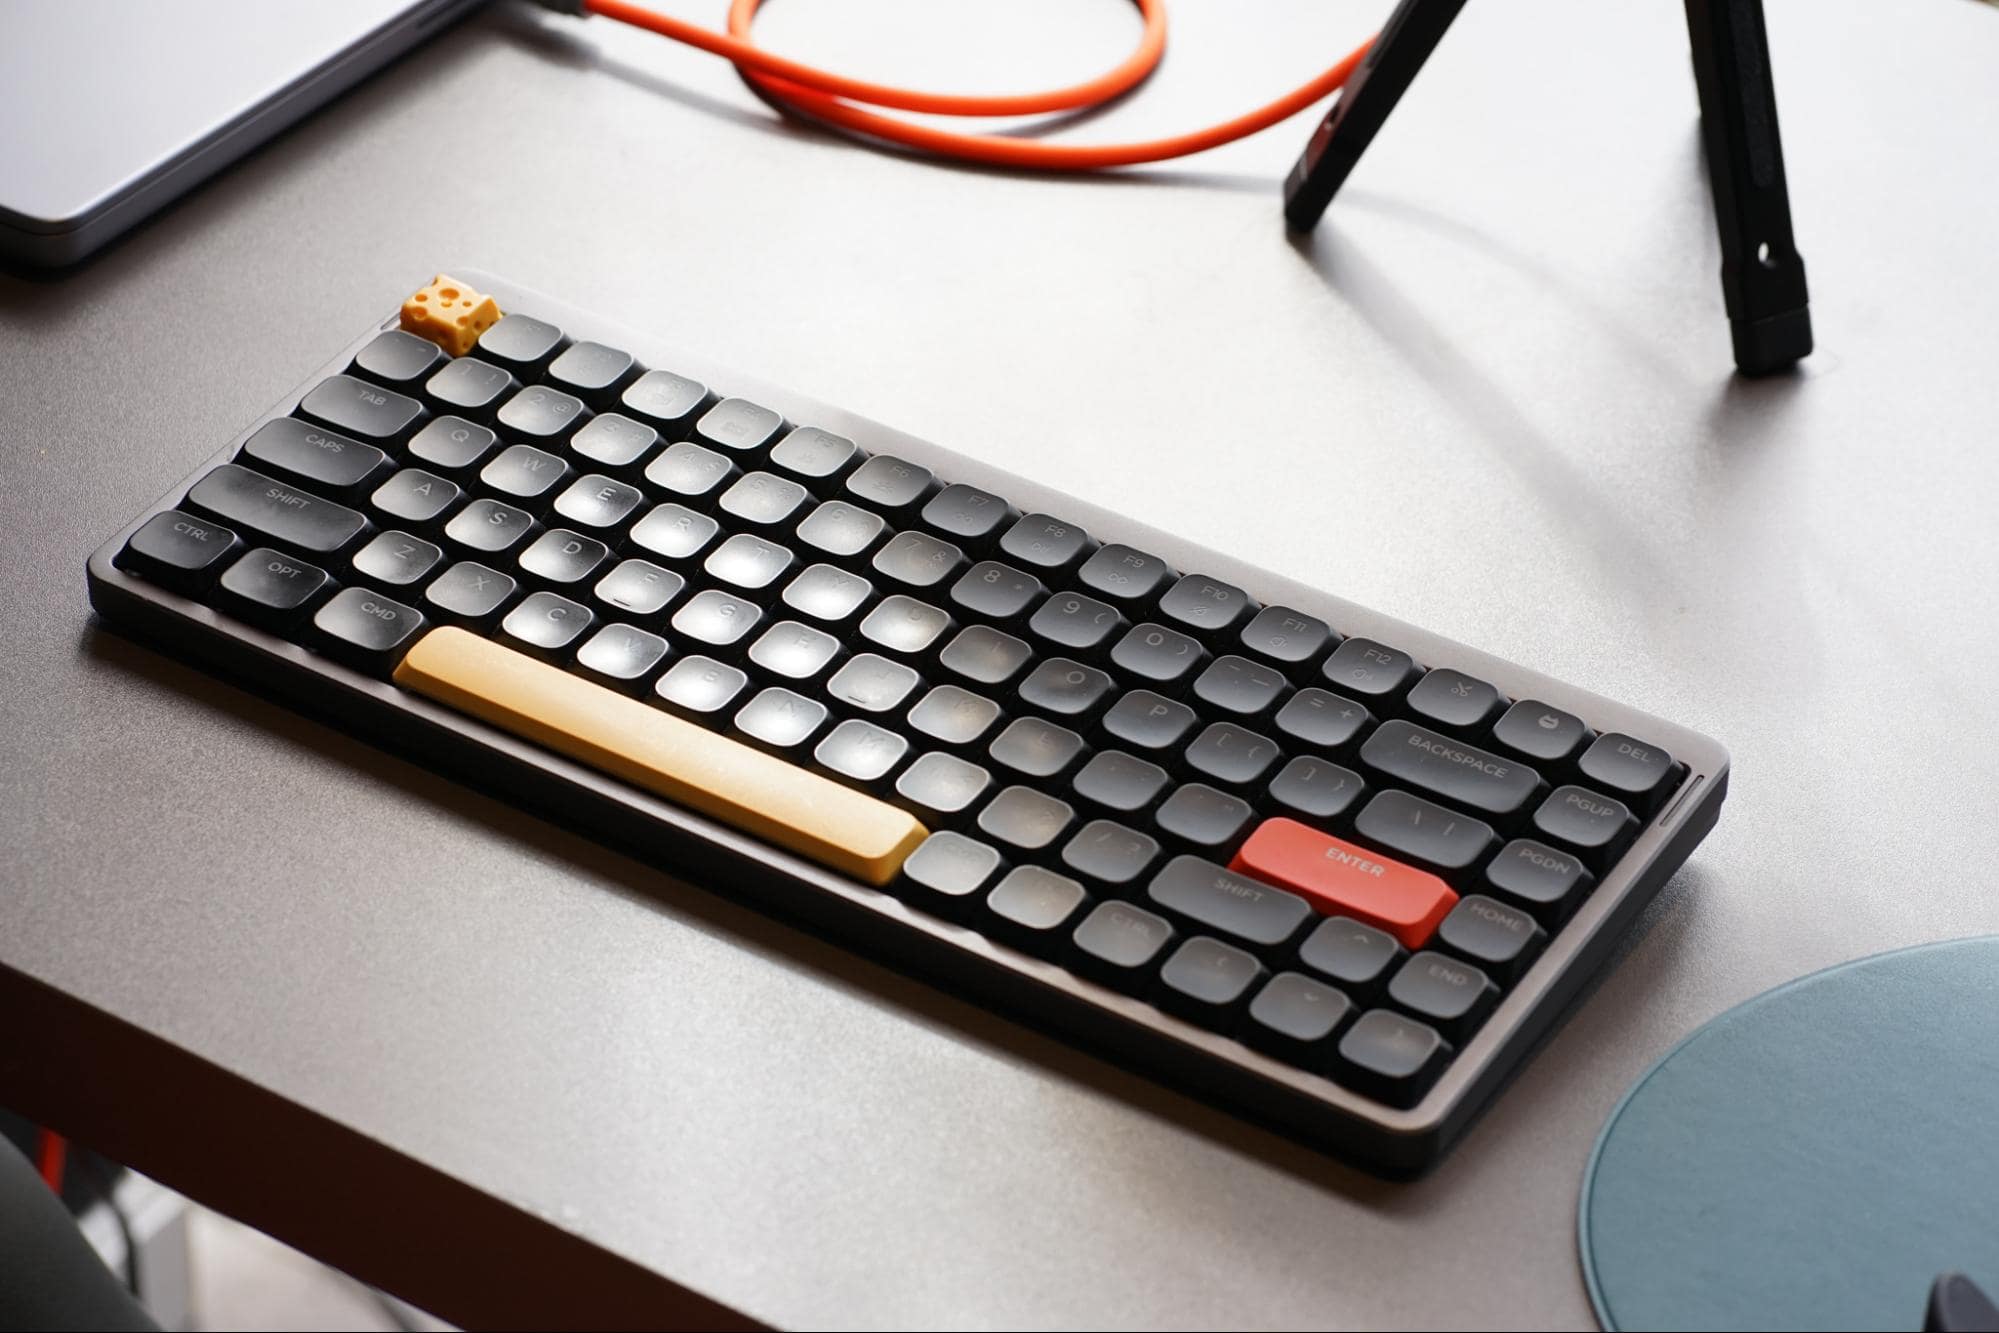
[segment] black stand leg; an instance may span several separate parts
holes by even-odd
[[[1760,375],[1787,368],[1812,351],[1804,267],[1793,240],[1761,0],[1685,0],[1723,261],[1722,279],[1737,367],[1743,374]],[[1314,226],[1462,7],[1464,0],[1402,0],[1327,114],[1284,184],[1284,210],[1288,225],[1303,230]]]
[[[1813,349],[1804,266],[1794,242],[1761,0],[1684,0],[1702,113],[1703,132],[1723,261],[1722,282],[1738,369],[1749,376],[1790,368]]]
[[[1307,230],[1314,227],[1348,175],[1462,7],[1463,0],[1402,0],[1376,37],[1365,57],[1351,75],[1285,182],[1284,193],[1286,222],[1294,229]]]

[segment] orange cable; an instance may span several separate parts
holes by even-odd
[[[59,1195],[63,1189],[67,1150],[66,1139],[48,1128],[39,1128],[37,1138],[37,1169],[47,1187]]]
[[[751,24],[762,0],[731,0],[726,35],[620,0],[581,0],[584,11],[620,21],[722,56],[735,64],[745,80],[780,105],[869,136],[951,158],[1038,170],[1083,171],[1165,160],[1204,151],[1259,132],[1330,96],[1344,84],[1369,48],[1367,43],[1303,86],[1252,112],[1201,130],[1142,142],[1102,145],[1046,143],[1007,136],[948,131],[864,110],[859,104],[955,116],[1005,116],[1051,112],[1103,105],[1144,82],[1156,69],[1166,46],[1165,0],[1134,0],[1145,23],[1139,45],[1121,64],[1097,78],[1070,87],[1039,93],[982,96],[920,92],[848,78],[763,51],[751,39]]]

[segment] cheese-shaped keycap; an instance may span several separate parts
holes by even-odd
[[[400,323],[404,330],[435,343],[454,356],[462,356],[471,349],[481,334],[499,320],[501,312],[493,299],[446,275],[440,273],[430,285],[411,295],[402,306]]]

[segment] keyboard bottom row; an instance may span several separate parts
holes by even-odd
[[[1398,866],[1399,903],[1377,881],[1388,868],[1364,850],[1285,818],[1266,819],[1239,852],[1235,863],[1281,877],[1287,865],[1338,857],[1390,919],[1373,923],[1315,912],[1309,900],[1254,876],[1183,853],[1128,887],[1129,898],[1090,893],[1078,879],[1033,862],[1007,866],[998,847],[957,830],[930,831],[908,812],[471,632],[447,627],[423,634],[392,673],[396,684],[778,843],[1045,959],[1390,1104],[1413,1104],[1495,1004],[1501,988],[1537,954],[1546,935],[1528,912],[1479,894],[1460,898],[1435,878]],[[1104,837],[1129,836],[1106,822]]]

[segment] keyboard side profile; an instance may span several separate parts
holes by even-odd
[[[651,783],[598,748],[576,749],[576,725],[554,739],[501,715],[507,700],[543,687],[565,693],[556,668],[527,670],[513,654],[486,651],[487,637],[459,630],[448,636],[434,630],[394,666],[345,661],[302,645],[296,632],[262,628],[228,609],[232,604],[211,589],[189,596],[120,563],[129,541],[158,516],[194,509],[198,513],[227,512],[234,492],[271,451],[296,447],[294,419],[339,422],[344,414],[377,412],[376,397],[365,379],[350,378],[357,356],[398,323],[394,315],[369,330],[91,556],[88,572],[91,601],[108,622],[335,724],[514,802],[536,815],[582,830],[695,884],[729,884],[731,893],[841,939],[858,950],[935,982],[1386,1176],[1415,1175],[1437,1161],[1609,954],[1645,905],[1715,823],[1726,790],[1728,758],[1719,745],[1703,736],[1284,579],[863,418],[744,375],[483,273],[463,271],[464,280],[496,299],[501,310],[527,314],[558,327],[572,339],[623,350],[647,367],[668,371],[769,409],[791,425],[815,427],[854,442],[868,455],[903,460],[928,469],[945,483],[961,483],[1001,498],[1021,515],[1056,514],[1100,542],[1155,556],[1176,571],[1196,572],[1223,590],[1244,590],[1265,608],[1288,608],[1333,627],[1335,652],[1357,645],[1388,645],[1421,666],[1407,678],[1436,698],[1420,700],[1423,712],[1406,707],[1410,684],[1376,709],[1381,722],[1351,744],[1325,746],[1324,754],[1366,773],[1374,835],[1348,811],[1337,820],[1265,818],[1247,835],[1230,838],[1211,862],[1171,843],[1150,864],[1149,886],[1125,895],[1100,894],[1100,907],[1125,900],[1149,910],[1135,914],[1178,924],[1178,939],[1226,935],[1234,944],[1204,961],[1224,970],[1245,950],[1281,977],[1295,961],[1299,937],[1332,916],[1304,917],[1294,905],[1315,902],[1315,885],[1323,879],[1329,896],[1350,893],[1355,875],[1402,892],[1396,902],[1421,901],[1425,882],[1439,886],[1432,913],[1405,923],[1407,948],[1435,975],[1396,976],[1408,994],[1384,999],[1377,981],[1354,1003],[1353,1012],[1429,1013],[1423,986],[1450,988],[1468,974],[1484,987],[1484,975],[1465,960],[1482,957],[1480,932],[1532,931],[1538,951],[1508,962],[1503,947],[1487,970],[1503,983],[1495,1003],[1488,988],[1480,1012],[1445,1050],[1440,1074],[1406,1106],[1369,1095],[1364,1079],[1335,1079],[1312,1065],[1230,1035],[1241,1027],[1203,1021],[1153,1002],[1153,991],[1131,992],[1040,951],[1008,943],[1003,933],[969,929],[893,873],[925,831],[945,828],[883,821],[878,854],[830,864],[826,847],[786,843],[716,798],[714,782],[693,793],[670,783]],[[1595,865],[1595,884],[1537,926],[1525,912],[1492,911],[1488,920],[1448,910],[1476,901],[1492,848],[1542,836],[1567,848],[1564,813],[1586,823],[1599,809],[1624,807],[1563,779],[1574,775],[1576,751],[1537,781],[1534,765],[1494,754],[1493,727],[1511,700],[1526,709],[1528,732],[1509,754],[1532,754],[1536,728],[1546,728],[1550,745],[1572,723],[1602,738],[1637,738],[1672,755],[1672,770],[1633,804],[1637,822],[1618,836],[1629,841]],[[1426,816],[1450,816],[1439,836],[1452,834],[1461,815],[1466,826],[1499,831],[1474,870],[1436,874],[1384,851],[1379,821],[1400,817],[1404,806],[1414,828]],[[1225,872],[1227,888],[1277,912],[1267,949],[1254,938],[1261,925],[1231,919],[1231,930],[1202,931],[1201,894],[1211,894]],[[613,717],[660,720],[660,746],[704,745],[688,722],[622,693]],[[349,590],[369,581],[352,571],[354,535],[330,530],[323,539],[339,556],[341,585]],[[1125,684],[1143,684],[1153,663],[1141,656],[1092,659]],[[394,471],[388,459],[375,471],[349,453],[358,476],[341,478],[349,498]],[[1430,724],[1460,708],[1486,710],[1476,728]],[[1440,919],[1451,936],[1448,950],[1431,954],[1419,948],[1439,931]],[[1286,696],[1296,695],[1320,674],[1294,675],[1280,687]],[[1131,776],[1113,764],[1091,779],[1118,784]],[[502,440],[527,438],[488,413]],[[1298,814],[1259,799],[1258,816]],[[1329,653],[1320,650],[1308,665],[1311,673],[1321,673]],[[502,685],[481,686],[489,667],[507,678]],[[876,787],[880,807],[887,811],[895,793]],[[1255,681],[1221,681],[1217,688],[1252,688]],[[1063,866],[1029,853],[1018,863]],[[655,616],[651,620],[667,640],[678,637]],[[757,525],[748,518],[729,530],[750,533]],[[1232,788],[1253,797],[1265,783]],[[1351,1034],[1355,1018],[1348,1012],[1339,1030]],[[952,825],[981,840],[981,827]],[[421,504],[421,496],[394,499],[395,504]],[[606,722],[606,735],[632,730]],[[801,789],[799,801],[812,805],[813,791]],[[1288,891],[1266,894],[1263,887],[1279,883]],[[1440,879],[1450,879],[1455,892],[1441,892]],[[742,758],[732,751],[720,757],[727,764]],[[1338,976],[1335,964],[1314,977]],[[1024,719],[1034,711],[1022,706],[1012,711]],[[530,432],[540,423],[515,417]],[[1299,744],[1291,752],[1301,757],[1312,747]],[[1480,699],[1480,689],[1496,690],[1495,698]],[[664,661],[685,660],[687,649]],[[796,834],[796,821],[780,832]]]

